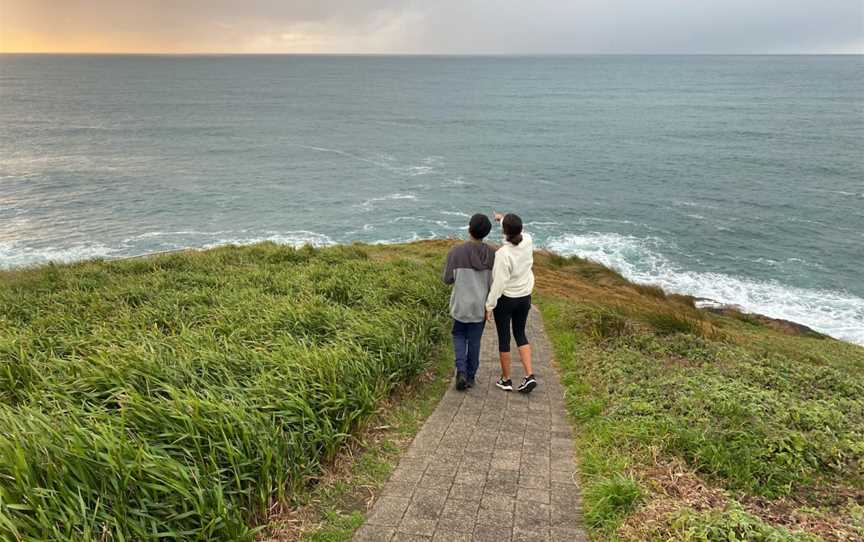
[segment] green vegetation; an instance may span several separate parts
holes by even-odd
[[[438,260],[432,266],[421,253],[354,246],[320,250],[287,248],[268,244],[116,262],[94,262],[0,274],[0,539],[59,540],[253,539],[273,502],[291,502],[379,406],[393,388],[424,370],[441,339],[446,310],[446,289],[440,282]]]
[[[397,391],[391,399],[369,423],[374,428],[361,434],[358,449],[352,449],[344,454],[345,461],[339,461],[309,493],[302,496],[304,522],[312,525],[308,527],[290,524],[285,528],[277,522],[273,527],[274,539],[282,539],[279,535],[286,530],[303,532],[302,540],[309,542],[347,542],[362,524],[370,495],[378,491],[384,484],[405,450],[450,384],[453,370],[452,344],[448,340],[439,350],[435,362],[429,371]]]
[[[586,510],[585,517],[586,524],[598,528],[613,524],[632,509],[642,496],[642,490],[636,481],[631,477],[616,473],[607,478],[598,479],[596,484],[589,486],[585,495],[586,500],[592,503],[591,507]]]
[[[578,259],[548,258],[537,258],[541,306],[568,394],[568,407],[579,425],[577,455],[581,465],[586,523],[596,539],[725,541],[730,540],[851,540],[864,538],[864,525],[856,514],[864,500],[864,348],[743,315],[716,315],[696,309],[687,297],[665,295],[657,289],[632,285],[612,271]]]
[[[368,495],[384,482],[401,452],[446,387],[450,355],[444,349],[447,289],[439,282],[440,267],[448,241],[384,247],[353,246],[319,250],[260,245],[107,263],[94,262],[0,274],[0,540],[292,539],[297,534],[312,542],[345,541],[361,523]],[[576,432],[585,522],[595,540],[726,542],[745,540],[780,542],[864,540],[864,350],[788,324],[732,311],[721,315],[695,309],[691,299],[631,283],[606,268],[583,260],[536,254],[537,295],[556,354]]]
[[[686,509],[672,519],[670,531],[676,541],[692,542],[815,542],[821,539],[817,536],[799,531],[791,534],[787,529],[775,527],[744,511],[740,507],[733,503],[728,510],[710,510],[699,513]],[[670,533],[664,528],[657,532],[649,533],[649,538],[667,540]]]

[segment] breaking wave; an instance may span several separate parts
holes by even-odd
[[[33,248],[16,241],[0,241],[0,269],[8,269],[43,264],[51,262],[62,263],[69,263],[88,259],[107,258],[117,253],[117,249],[112,248],[100,243],[95,242],[81,243],[62,248],[56,247]]]
[[[326,235],[310,231],[299,230],[284,232],[200,232],[194,231],[172,232],[150,232],[126,239],[116,246],[110,247],[102,243],[94,242],[76,244],[65,248],[49,247],[40,248],[30,247],[16,241],[0,241],[0,269],[9,269],[27,267],[50,263],[69,263],[92,259],[119,259],[175,250],[196,249],[206,249],[229,245],[249,245],[267,241],[295,247],[307,246],[320,247],[334,245],[335,241]]]
[[[864,345],[864,299],[844,292],[799,288],[772,281],[760,281],[719,273],[690,271],[679,267],[660,252],[662,240],[655,238],[640,238],[611,233],[565,234],[551,239],[545,245],[551,250],[563,255],[575,255],[613,268],[631,281],[660,286],[666,291],[714,300],[721,303],[739,306],[746,311],[803,324],[833,337]]]

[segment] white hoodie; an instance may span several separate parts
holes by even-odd
[[[517,246],[505,240],[502,246],[495,252],[495,260],[492,272],[492,284],[486,302],[486,308],[489,312],[496,307],[498,299],[503,295],[512,298],[523,297],[532,294],[534,283],[534,276],[532,271],[533,261],[533,241],[530,235],[523,232],[521,241]]]

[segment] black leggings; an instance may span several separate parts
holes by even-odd
[[[509,352],[511,339],[510,334],[511,319],[513,335],[519,347],[529,344],[525,331],[527,319],[531,308],[531,295],[512,299],[506,296],[500,297],[493,312],[499,343],[499,352]]]

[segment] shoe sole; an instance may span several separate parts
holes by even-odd
[[[501,389],[505,391],[513,391],[512,385],[508,386],[506,386],[496,383],[496,386]]]
[[[537,382],[535,381],[531,381],[523,387],[518,390],[521,393],[526,393],[524,394],[531,393],[536,386],[537,386]]]

